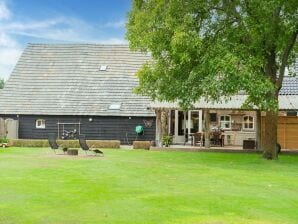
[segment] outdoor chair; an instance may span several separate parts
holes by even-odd
[[[203,137],[202,133],[198,132],[196,133],[194,133],[193,136],[193,146],[198,146],[196,145],[203,146]]]
[[[64,145],[58,145],[56,141],[56,134],[54,133],[49,133],[48,136],[48,141],[51,148],[55,153],[55,155],[56,153],[57,155],[56,150],[60,150],[59,149],[63,151],[64,155],[66,153],[68,148],[63,146]]]
[[[212,144],[214,145],[223,147],[223,141],[222,136],[220,132],[213,132],[212,135]]]
[[[85,135],[81,135],[83,134],[79,135],[79,142],[81,149],[85,151],[85,152],[87,156],[87,152],[90,151],[94,153],[95,153],[96,156],[98,154],[103,156],[104,155],[102,151],[96,148],[91,147],[93,146],[89,147],[87,144],[86,140]]]

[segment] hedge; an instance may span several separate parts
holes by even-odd
[[[133,149],[145,149],[149,150],[151,145],[151,142],[149,141],[134,141],[133,144]]]
[[[49,147],[48,140],[44,139],[12,139],[14,140],[9,140],[11,141],[11,145],[17,147]],[[120,141],[118,140],[87,140],[87,144],[91,147],[98,148],[120,148]],[[79,141],[77,140],[57,140],[58,145],[63,145],[64,147],[71,148],[80,148]]]

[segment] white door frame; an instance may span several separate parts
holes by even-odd
[[[191,113],[192,111],[196,111],[199,112],[199,126],[198,128],[199,132],[202,132],[202,110],[189,110],[184,113],[184,122],[183,122],[185,126],[184,128],[185,132],[189,135],[191,132]],[[175,119],[174,130],[173,143],[176,144],[184,144],[185,140],[185,135],[178,135],[178,126],[179,110],[175,110],[175,114],[174,119]],[[191,138],[189,138],[188,141],[189,145],[191,142]],[[186,119],[186,112],[188,116],[187,122]],[[186,121],[187,123],[187,128],[186,125]]]

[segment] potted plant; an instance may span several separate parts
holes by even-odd
[[[164,147],[169,147],[167,146],[171,145],[172,141],[172,136],[166,135],[162,137],[162,144],[166,146]]]
[[[9,140],[7,137],[8,136],[3,136],[0,140],[0,146],[2,146],[4,148],[8,146]]]

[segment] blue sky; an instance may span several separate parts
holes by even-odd
[[[125,36],[125,26],[126,16],[131,4],[130,0],[0,0],[0,77],[7,79],[27,43],[98,43],[116,43],[114,44],[126,43]]]

